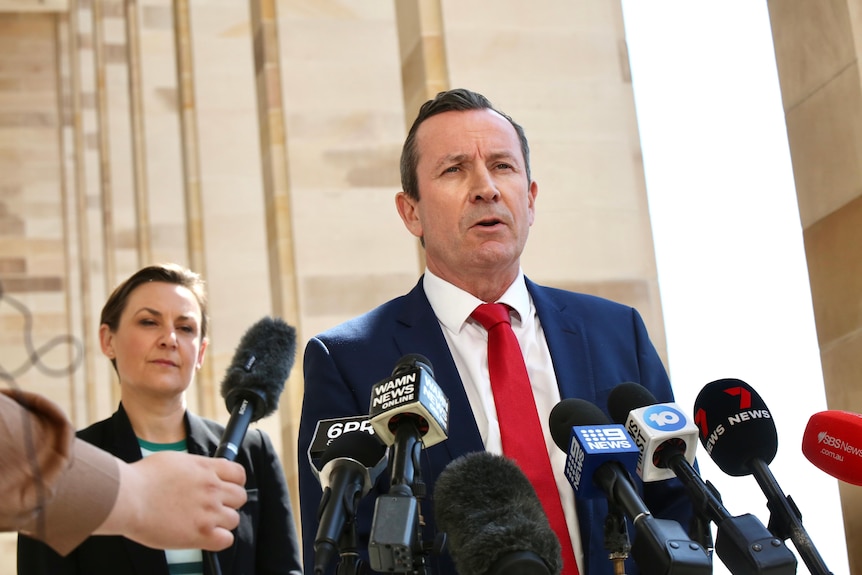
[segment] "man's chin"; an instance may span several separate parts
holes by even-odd
[[[481,270],[488,273],[500,272],[519,265],[519,255],[510,245],[488,242],[478,248],[470,259],[471,267],[477,270]]]

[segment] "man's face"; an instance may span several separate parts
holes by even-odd
[[[533,222],[537,184],[527,181],[525,161],[516,131],[509,121],[491,109],[447,112],[428,118],[419,127],[416,136],[418,155],[417,178],[420,198],[417,202],[400,192],[396,199],[400,215],[411,233],[424,239],[427,265],[432,272],[456,285],[462,285],[461,280],[482,275],[513,279],[519,268],[519,260]]]

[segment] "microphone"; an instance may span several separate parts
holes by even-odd
[[[833,477],[850,484],[862,486],[862,415],[846,411],[828,410],[811,415],[803,436],[802,445],[803,454],[812,464]]]
[[[755,461],[770,463],[777,453],[777,431],[770,412],[761,398],[747,383],[737,379],[720,379],[707,384],[696,397],[694,408],[694,419],[699,428],[700,440],[707,452],[722,471],[732,476],[752,475]]]
[[[418,354],[407,354],[399,360],[390,377],[372,386],[369,416],[373,429],[383,443],[390,446],[391,468],[390,491],[376,500],[368,549],[371,566],[377,572],[414,572],[416,563],[424,562],[422,544],[419,532],[420,514],[418,498],[425,497],[425,486],[421,477],[419,456],[422,448],[434,445],[447,438],[448,428],[449,402],[433,377],[433,369],[428,359]]]
[[[700,441],[720,469],[731,476],[753,475],[767,498],[767,506],[770,511],[769,530],[783,540],[790,538],[811,573],[816,574],[830,573],[819,553],[802,525],[801,514],[792,499],[784,494],[774,477],[768,465],[777,453],[777,432],[771,413],[760,396],[751,386],[739,379],[728,378],[714,381],[706,385],[697,396],[694,407],[695,421],[699,428]]]
[[[316,425],[314,433],[307,452],[308,458],[314,474],[319,477],[319,472],[322,466],[321,459],[323,455],[332,443],[343,435],[358,431],[375,436],[374,430],[366,414],[365,416],[352,416],[319,420]]]
[[[221,394],[231,415],[214,456],[234,461],[250,424],[273,413],[278,408],[278,400],[294,362],[296,350],[296,330],[277,317],[264,317],[249,328],[240,340],[231,363],[221,384]]]
[[[636,535],[631,548],[632,556],[645,575],[686,573],[691,574],[712,574],[711,560],[705,549],[698,543],[690,539],[677,521],[658,519],[652,516],[633,485],[630,473],[636,468],[639,451],[622,425],[609,423],[606,415],[597,407],[581,399],[564,399],[551,410],[549,425],[553,439],[557,446],[567,453],[565,473],[578,498],[593,498],[603,494],[612,509],[622,509],[635,527]]]
[[[594,477],[601,467],[613,468],[613,474],[627,479],[623,482],[631,486],[628,477],[635,471],[639,452],[622,426],[611,424],[604,413],[596,406],[584,400],[571,398],[560,401],[552,410],[549,417],[549,428],[555,444],[562,450],[568,454],[565,472],[579,499],[589,499],[609,497],[603,485],[594,481]]]
[[[392,372],[392,376],[373,386],[370,405],[369,417],[375,431],[386,445],[393,445],[396,441],[396,432],[402,428],[405,420],[411,420],[415,423],[425,447],[430,447],[446,439],[448,430],[449,401],[434,379],[432,366],[429,360],[420,354],[408,354],[401,358]]]
[[[250,424],[273,413],[277,409],[279,397],[295,360],[296,346],[296,330],[278,317],[264,317],[250,327],[241,338],[221,385],[220,391],[228,410],[231,414],[214,455],[234,462]],[[204,557],[210,571],[215,575],[222,575],[216,553],[204,551]]]
[[[712,484],[706,483],[692,465],[698,436],[698,429],[686,417],[675,402],[660,404],[648,389],[637,383],[627,382],[614,388],[609,395],[608,408],[614,420],[624,423],[641,451],[638,467],[639,474],[645,482],[665,479],[668,472],[679,479],[686,489],[698,514],[707,519],[706,530],[701,539],[709,541],[708,520],[717,525],[716,553],[731,572],[737,575],[762,573],[792,575],[796,573],[797,561],[792,552],[763,525],[758,518],[750,514],[734,517],[722,504],[720,495]]]
[[[356,553],[355,516],[359,500],[368,493],[387,464],[386,447],[373,435],[359,431],[342,434],[330,444],[321,457],[322,468],[318,474],[323,491],[318,512],[318,527],[314,544],[315,557],[314,574],[321,574],[325,572],[334,557],[339,551],[352,553],[354,560],[358,560]]]
[[[680,460],[690,463],[694,463],[698,432],[697,426],[689,422],[677,404],[673,403],[660,404],[648,389],[638,383],[626,382],[614,388],[608,396],[608,409],[614,421],[623,425],[635,441],[640,453],[637,466],[637,472],[644,482],[649,482],[673,478],[678,475],[670,465],[671,460]]]
[[[435,516],[440,530],[446,533],[449,550],[459,575],[558,575],[562,568],[561,548],[530,482],[517,465],[510,458],[485,452],[472,452],[454,459],[445,467],[436,480],[434,491]]]

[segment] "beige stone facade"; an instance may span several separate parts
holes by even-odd
[[[608,297],[638,307],[662,356],[666,358],[661,307],[620,2],[587,0],[493,3],[452,0],[341,1],[281,0],[71,0],[50,3],[0,0],[0,285],[0,366],[15,373],[17,385],[45,394],[61,404],[79,427],[108,416],[117,406],[116,382],[95,341],[99,311],[110,289],[142,264],[169,260],[192,266],[208,279],[212,326],[207,365],[190,394],[190,408],[207,417],[228,419],[217,388],[242,333],[262,315],[277,314],[299,329],[300,350],[278,412],[260,423],[280,449],[291,489],[296,492],[295,428],[301,401],[301,351],[308,337],[409,290],[424,266],[420,247],[402,226],[394,207],[401,142],[419,104],[441,89],[463,86],[482,92],[525,127],[531,145],[533,177],[538,181],[537,220],[522,265],[534,281]],[[834,59],[834,72],[794,72],[791,35],[783,48],[780,23],[804,20],[789,8],[802,2],[771,2],[785,101],[808,249],[814,253],[837,253],[845,260],[809,258],[831,408],[861,409],[858,358],[858,295],[846,270],[858,267],[846,245],[859,238],[860,209],[855,124],[862,109],[850,13],[828,14],[844,33],[821,59]],[[0,538],[0,572],[14,572],[14,535]],[[858,513],[846,515],[848,539],[861,537]],[[38,366],[29,365],[34,347],[39,351]],[[825,116],[835,135],[820,130]],[[825,2],[837,13],[845,2]]]
[[[822,2],[771,0],[768,4],[803,232],[828,408],[862,413],[862,241],[862,88],[859,60],[862,49],[862,3],[857,0],[830,0]],[[862,491],[859,487],[839,482],[851,573],[862,573]]]

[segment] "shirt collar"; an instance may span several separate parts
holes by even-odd
[[[480,299],[433,274],[430,270],[426,269],[423,280],[423,288],[435,314],[440,322],[449,330],[454,333],[459,333],[467,319],[477,306],[483,303]],[[523,271],[519,269],[518,275],[506,291],[496,302],[505,304],[514,309],[522,321],[528,314],[530,310],[530,299],[524,278]]]

